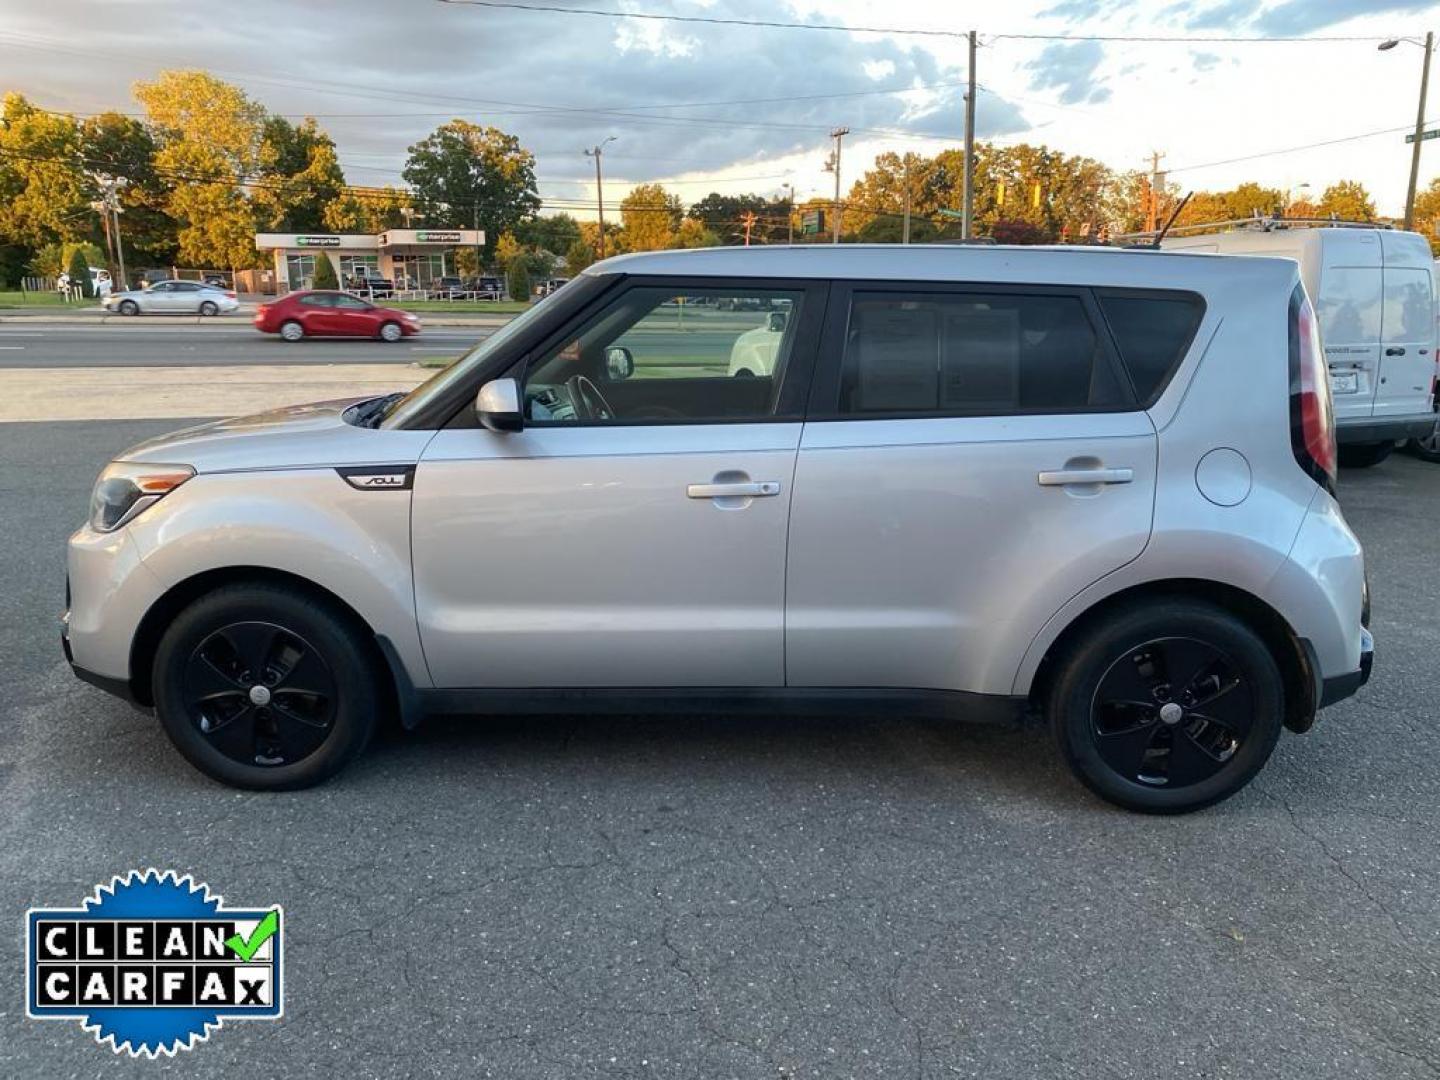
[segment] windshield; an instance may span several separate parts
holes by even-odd
[[[573,298],[583,283],[600,283],[605,279],[587,276],[529,306],[525,311],[502,326],[479,343],[467,353],[396,401],[388,408],[379,426],[385,428],[404,427],[410,419],[419,414],[426,404],[443,395],[456,384],[462,382],[515,339],[525,333],[529,327],[557,304],[566,302],[559,297]]]

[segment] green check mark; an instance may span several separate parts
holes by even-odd
[[[271,910],[256,927],[247,940],[238,934],[233,935],[224,942],[242,961],[249,961],[253,956],[277,931],[279,920],[277,911]]]

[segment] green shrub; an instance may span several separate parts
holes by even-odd
[[[339,283],[333,263],[327,254],[321,252],[316,255],[316,261],[312,287],[316,289],[334,290],[339,288]]]
[[[80,286],[81,294],[86,298],[93,298],[94,294],[91,281],[89,263],[83,250],[77,247],[70,256],[67,270],[70,278],[70,286]]]
[[[531,274],[524,258],[515,258],[511,262],[506,272],[506,287],[511,300],[526,301],[530,298],[531,282]]]

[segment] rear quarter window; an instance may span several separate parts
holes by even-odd
[[[1193,293],[1096,289],[1096,295],[1115,339],[1122,362],[1132,380],[1137,398],[1143,407],[1151,406],[1158,398],[1178,368],[1193,341],[1205,309],[1203,298]]]

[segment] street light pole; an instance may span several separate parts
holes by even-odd
[[[973,30],[968,33],[968,88],[965,98],[965,119],[962,224],[962,239],[969,240],[972,236],[974,186],[975,132],[976,62],[977,34]]]
[[[835,180],[832,232],[832,243],[836,244],[840,243],[841,223],[841,160],[843,137],[849,133],[850,129],[846,127],[837,127],[831,131],[831,135],[835,142],[833,161]]]
[[[1427,32],[1424,47],[1425,52],[1422,70],[1422,78],[1415,131],[1415,135],[1405,208],[1404,226],[1406,230],[1412,229],[1414,222],[1414,206],[1416,198],[1418,177],[1431,59],[1434,41],[1434,32]]]
[[[614,141],[616,137],[612,136],[604,140],[593,148],[584,151],[585,155],[594,158],[595,164],[597,195],[598,227],[598,244],[597,257],[603,261],[605,255],[604,237],[605,233],[603,202],[602,172],[601,161],[604,148],[609,142]]]

